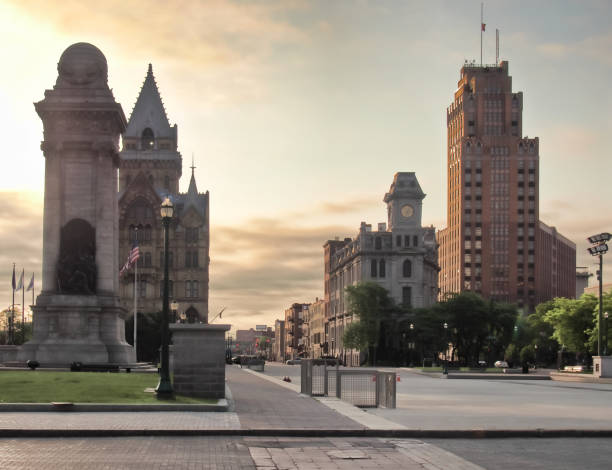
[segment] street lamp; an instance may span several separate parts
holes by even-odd
[[[169,227],[173,214],[174,206],[167,196],[162,203],[160,209],[162,221],[164,228],[164,278],[162,324],[161,333],[161,357],[160,380],[156,389],[157,399],[169,399],[173,397],[173,390],[169,370],[169,330],[168,326],[169,294],[168,264],[169,242]]]
[[[448,325],[446,322],[443,324],[444,330],[445,347],[444,358],[444,364],[443,373],[444,375],[448,375],[448,360],[447,356],[448,350],[448,338],[447,334],[448,330]]]
[[[409,327],[410,331],[409,346],[409,366],[413,368],[413,364],[412,355],[413,357],[412,351],[413,347],[413,343],[412,338],[413,340],[414,325],[412,322]]]
[[[599,257],[599,268],[598,272],[599,288],[599,299],[598,322],[598,356],[602,356],[602,321],[603,295],[602,288],[603,284],[602,280],[603,274],[603,256],[608,250],[608,245],[605,243],[612,238],[610,233],[605,232],[589,237],[588,240],[593,246],[587,249],[591,255]]]
[[[604,312],[604,333],[602,337],[604,338],[603,347],[603,355],[606,356],[608,355],[608,316],[609,316],[608,312]]]
[[[170,304],[170,309],[173,313],[174,320],[175,324],[178,320],[177,312],[179,307],[179,303],[175,300],[173,300]]]

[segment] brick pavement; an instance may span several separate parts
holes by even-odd
[[[255,429],[340,429],[344,430],[363,429],[364,426],[327,407],[316,400],[299,394],[294,391],[270,382],[256,375],[234,367],[227,367],[226,372],[227,381],[235,404],[235,410],[238,415],[242,428]]]
[[[209,469],[228,470],[249,469],[272,470],[354,470],[361,469],[424,470],[480,470],[483,469],[455,455],[420,441],[355,438],[351,439],[335,438],[326,439],[211,437],[129,437],[125,438],[99,438],[95,439],[67,438],[0,440],[0,469],[116,469],[120,468],[137,469]]]

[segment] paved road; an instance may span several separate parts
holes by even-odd
[[[447,379],[434,378],[399,369],[400,380],[397,384],[397,409],[368,409],[367,413],[378,416],[412,429],[600,429],[612,430],[612,384],[599,384],[520,380],[468,379]],[[299,384],[299,367],[273,364],[266,367],[266,374],[274,377],[291,376],[293,384]]]
[[[513,470],[585,470],[609,470],[612,466],[612,439],[585,438],[575,439],[548,439],[536,438],[534,439],[487,439],[467,440],[463,439],[435,440],[426,440],[426,442],[458,455],[486,469]]]

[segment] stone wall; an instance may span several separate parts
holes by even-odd
[[[224,398],[225,394],[225,332],[230,329],[231,325],[201,324],[171,324],[170,329],[172,333],[173,345],[173,357],[171,374],[173,372],[173,386],[175,394],[205,398]]]

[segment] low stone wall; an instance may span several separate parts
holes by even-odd
[[[0,363],[11,362],[16,361],[19,347],[14,345],[0,345]]]
[[[173,341],[173,358],[171,370],[173,374],[173,387],[176,394],[181,395],[205,398],[224,398],[225,394],[225,332],[229,330],[232,325],[200,324],[170,324]]]

